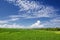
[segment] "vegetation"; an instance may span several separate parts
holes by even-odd
[[[60,31],[56,31],[60,29],[58,28],[53,28],[55,29],[50,28],[46,28],[36,29],[14,29],[4,28],[0,28],[0,40],[60,40]]]

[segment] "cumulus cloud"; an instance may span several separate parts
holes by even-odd
[[[17,24],[16,23],[10,24],[4,23],[6,24],[0,24],[0,28],[26,28],[24,29],[30,28],[28,29],[33,28],[43,28],[45,26],[42,24],[41,23],[39,20],[37,22],[33,24],[28,27],[23,25]]]
[[[40,3],[34,1],[30,1],[30,0],[5,0],[9,2],[12,2],[15,6],[18,6],[20,9],[18,15],[15,15],[15,16],[13,15],[14,17],[16,16],[16,17],[20,17],[20,18],[22,17],[22,18],[40,18],[40,17],[52,17],[57,10],[53,6],[47,6]],[[19,16],[18,16],[19,15]]]
[[[52,20],[42,23],[41,21],[37,20],[37,22],[29,26],[26,26],[14,23],[10,24],[5,23],[7,22],[1,21],[0,24],[0,28],[27,28],[25,29],[30,28],[28,29],[33,28],[53,28],[60,27],[60,20],[58,19],[50,19]]]
[[[45,25],[41,24],[42,23],[38,20],[36,23],[32,24],[30,28],[43,28],[44,26]]]

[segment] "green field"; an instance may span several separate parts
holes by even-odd
[[[60,31],[50,31],[42,30],[30,29],[0,29],[0,40],[60,40]]]

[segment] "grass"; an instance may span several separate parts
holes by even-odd
[[[42,30],[30,29],[0,29],[0,40],[60,40],[60,31],[50,31]]]

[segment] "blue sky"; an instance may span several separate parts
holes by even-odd
[[[0,0],[0,27],[3,28],[38,28],[45,27],[43,28],[48,27],[60,27],[60,0]]]

